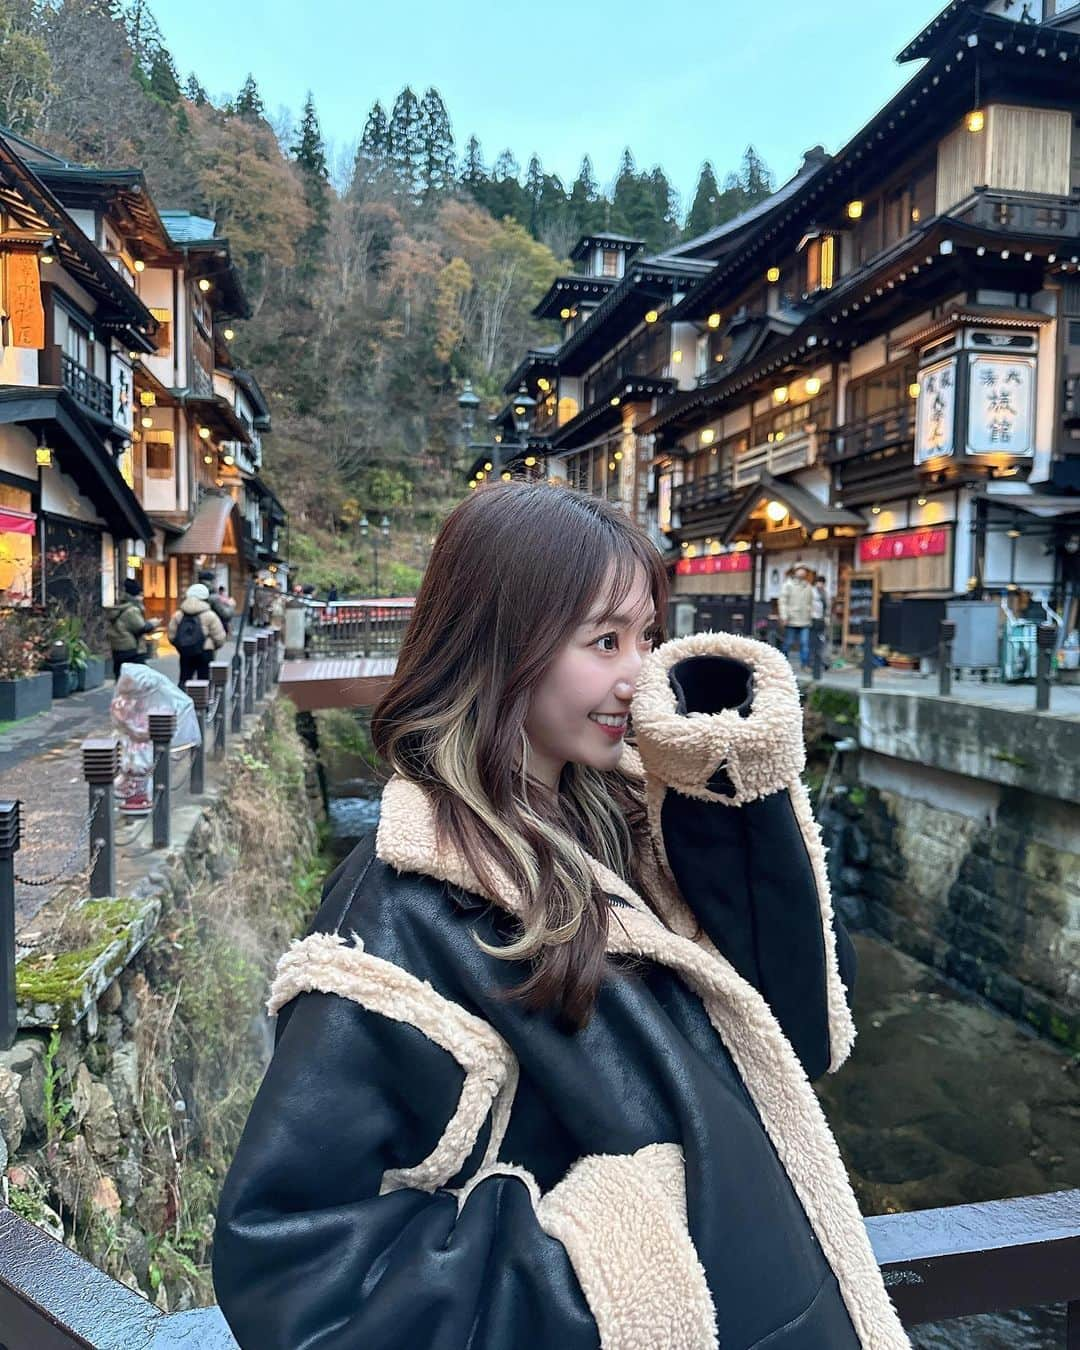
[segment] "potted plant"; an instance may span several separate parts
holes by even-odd
[[[39,670],[48,649],[44,623],[41,616],[30,611],[14,609],[0,612],[0,722],[18,720],[49,709],[52,695],[52,672]]]
[[[62,615],[57,619],[54,629],[54,639],[65,644],[68,665],[74,677],[76,689],[82,691],[99,687],[104,681],[106,667],[104,659],[94,656],[83,635],[83,624],[81,619],[74,615]]]

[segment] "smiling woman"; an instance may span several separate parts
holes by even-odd
[[[805,759],[798,691],[783,655],[751,640],[709,633],[660,644],[667,578],[655,548],[619,508],[565,488],[517,482],[476,491],[446,519],[426,572],[392,686],[372,718],[373,743],[392,768],[378,827],[328,879],[312,933],[282,957],[269,1005],[279,1016],[277,1047],[218,1207],[214,1272],[219,1301],[243,1350],[344,1349],[367,1343],[388,1350],[529,1347],[549,1350],[903,1350],[908,1344],[883,1286],[858,1208],[809,1080],[843,1064],[854,1035],[845,994],[853,973],[850,942],[834,921],[821,842],[800,777]],[[632,710],[638,747],[623,743]]]

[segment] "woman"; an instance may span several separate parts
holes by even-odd
[[[188,587],[183,601],[170,620],[167,631],[169,639],[177,649],[180,663],[179,684],[181,688],[191,679],[208,680],[210,663],[214,655],[226,642],[226,633],[221,620],[211,606],[209,589],[204,583],[198,582]]]
[[[653,545],[617,508],[563,488],[511,483],[475,492],[448,517],[433,551],[391,687],[372,717],[374,744],[392,768],[378,829],[330,876],[312,933],[282,958],[269,1003],[278,1016],[277,1046],[221,1197],[213,1258],[218,1299],[240,1345],[265,1350],[556,1348],[560,1350],[892,1350],[909,1345],[886,1294],[837,1150],[808,1079],[843,1063],[854,1036],[844,992],[852,967],[850,943],[834,924],[820,840],[799,775],[805,761],[797,689],[783,655],[751,640],[705,633],[659,645],[667,576]],[[631,712],[637,747],[626,745]]]
[[[143,605],[143,591],[139,580],[128,578],[123,583],[124,598],[121,602],[104,610],[108,619],[107,635],[112,655],[114,679],[119,680],[121,666],[125,663],[145,664],[147,660],[147,648],[146,635],[158,627],[157,620],[146,620]]]

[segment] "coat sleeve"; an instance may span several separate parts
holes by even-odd
[[[225,644],[227,638],[226,632],[220,618],[211,608],[207,613],[207,635],[212,643],[215,651]]]
[[[705,633],[663,644],[645,662],[631,712],[647,780],[650,831],[656,851],[697,920],[720,952],[765,998],[811,1079],[841,1066],[855,1040],[848,993],[854,982],[855,956],[851,941],[833,914],[823,842],[801,776],[805,761],[801,706],[793,674],[784,656],[771,646],[733,635]]]
[[[281,1013],[276,1047],[220,1198],[212,1266],[219,1303],[242,1350],[360,1350],[368,1346],[386,1350],[454,1350],[534,1344],[597,1350],[599,1335],[563,1244],[540,1228],[535,1208],[539,1191],[531,1174],[495,1160],[517,1079],[517,1063],[492,1028],[407,972],[333,936],[309,936],[282,960],[271,1007],[288,1000]]]
[[[175,638],[181,617],[181,611],[176,611],[170,619],[167,628],[167,635],[171,643]]]

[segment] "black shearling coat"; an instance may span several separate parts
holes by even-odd
[[[221,1197],[213,1262],[218,1299],[242,1350],[533,1350],[902,1350],[908,1343],[885,1292],[837,1151],[808,1080],[840,1065],[854,1037],[844,993],[853,980],[853,949],[832,917],[820,838],[801,781],[801,714],[791,672],[778,652],[745,639],[709,634],[669,642],[648,657],[632,710],[640,754],[626,750],[622,770],[643,782],[651,830],[639,843],[639,875],[667,899],[659,919],[627,883],[594,862],[593,871],[610,901],[609,969],[589,1026],[577,1033],[500,995],[522,980],[521,968],[482,953],[473,934],[496,946],[514,932],[512,892],[485,897],[456,852],[437,844],[426,794],[400,777],[387,784],[378,836],[364,840],[328,880],[312,933],[283,957],[269,1005],[279,1015],[276,1048]]]

